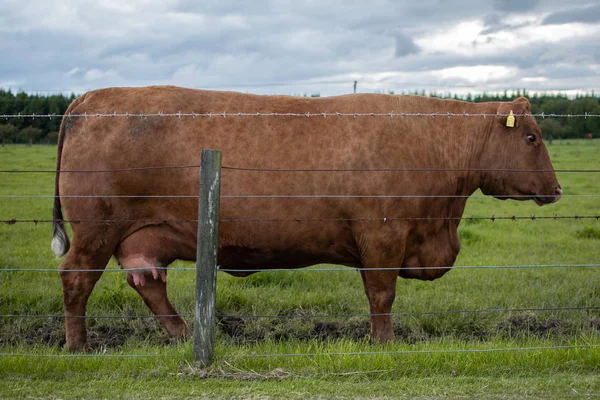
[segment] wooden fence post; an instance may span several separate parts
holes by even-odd
[[[194,328],[194,358],[196,362],[206,366],[211,363],[213,356],[213,339],[215,319],[215,309],[218,240],[220,200],[220,184],[222,152],[215,150],[202,150],[200,170],[200,188],[198,212],[198,230],[196,268],[196,290]]]

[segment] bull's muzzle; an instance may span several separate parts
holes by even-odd
[[[562,193],[563,193],[561,188],[559,184],[558,186],[555,187],[554,194],[548,195],[540,195],[535,197],[534,200],[537,204],[541,206],[542,205],[554,203],[558,201],[562,197]]]

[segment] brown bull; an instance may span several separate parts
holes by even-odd
[[[530,104],[524,97],[508,103],[470,103],[413,96],[357,95],[314,99],[192,90],[173,87],[117,88],[89,92],[74,101],[66,112],[90,117],[65,116],[61,128],[57,163],[56,192],[54,219],[62,220],[61,206],[70,220],[109,220],[113,222],[72,224],[73,236],[71,245],[61,223],[56,223],[52,248],[57,256],[68,255],[59,268],[63,285],[67,348],[80,350],[86,343],[85,315],[88,297],[113,254],[123,269],[131,269],[126,279],[156,315],[177,315],[167,297],[166,274],[163,269],[176,259],[195,260],[197,223],[187,221],[197,219],[197,198],[149,198],[125,196],[194,196],[199,192],[198,169],[156,169],[87,173],[68,170],[110,170],[140,167],[198,165],[201,148],[222,149],[224,166],[249,168],[302,169],[295,172],[223,169],[221,195],[281,195],[306,197],[260,198],[223,197],[221,204],[221,220],[280,220],[268,222],[221,222],[218,261],[222,268],[245,269],[296,268],[325,262],[359,268],[372,315],[390,313],[395,296],[397,277],[433,280],[443,275],[453,264],[460,248],[457,230],[468,196],[478,189],[497,198],[534,199],[539,205],[557,201],[562,194],[536,121],[530,115]],[[512,110],[517,117],[514,127],[507,127],[506,116],[466,117],[239,116],[187,117],[91,117],[98,113],[239,113],[438,113],[507,114]],[[390,316],[371,316],[371,337],[384,342],[394,338]],[[188,337],[190,331],[179,316],[159,317],[171,337]],[[92,268],[98,272],[76,272]],[[344,171],[313,171],[309,169]]]

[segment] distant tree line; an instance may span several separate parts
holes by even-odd
[[[14,93],[0,89],[0,115],[36,114],[40,115],[57,114],[57,118],[1,118],[0,123],[0,143],[25,143],[30,145],[34,143],[56,143],[60,124],[61,116],[66,110],[71,101],[77,98],[75,94],[68,95],[56,94],[52,95],[30,94],[22,92]],[[434,97],[459,99],[473,102],[494,101],[510,101],[517,97],[522,96],[528,97],[532,106],[532,114],[582,114],[586,112],[594,114],[600,114],[600,99],[593,94],[585,95],[580,95],[572,100],[563,94],[529,94],[525,89],[499,94],[485,94],[469,95],[462,97],[451,94],[426,93],[425,91],[401,94],[409,94],[428,95]],[[546,137],[561,138],[582,138],[591,133],[595,137],[600,136],[600,118],[538,118],[538,123]],[[310,97],[319,97],[319,93],[312,93]]]
[[[30,145],[33,143],[56,143],[61,120],[60,116],[65,112],[69,104],[76,96],[73,94],[67,96],[60,94],[52,95],[29,94],[22,92],[14,93],[0,89],[0,115],[37,114],[56,114],[57,118],[3,118],[0,122],[0,141],[2,144],[7,143],[26,143]]]

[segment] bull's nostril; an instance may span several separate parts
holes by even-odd
[[[557,200],[562,196],[562,192],[563,193],[561,188],[559,187],[557,188],[556,188],[555,192]]]

